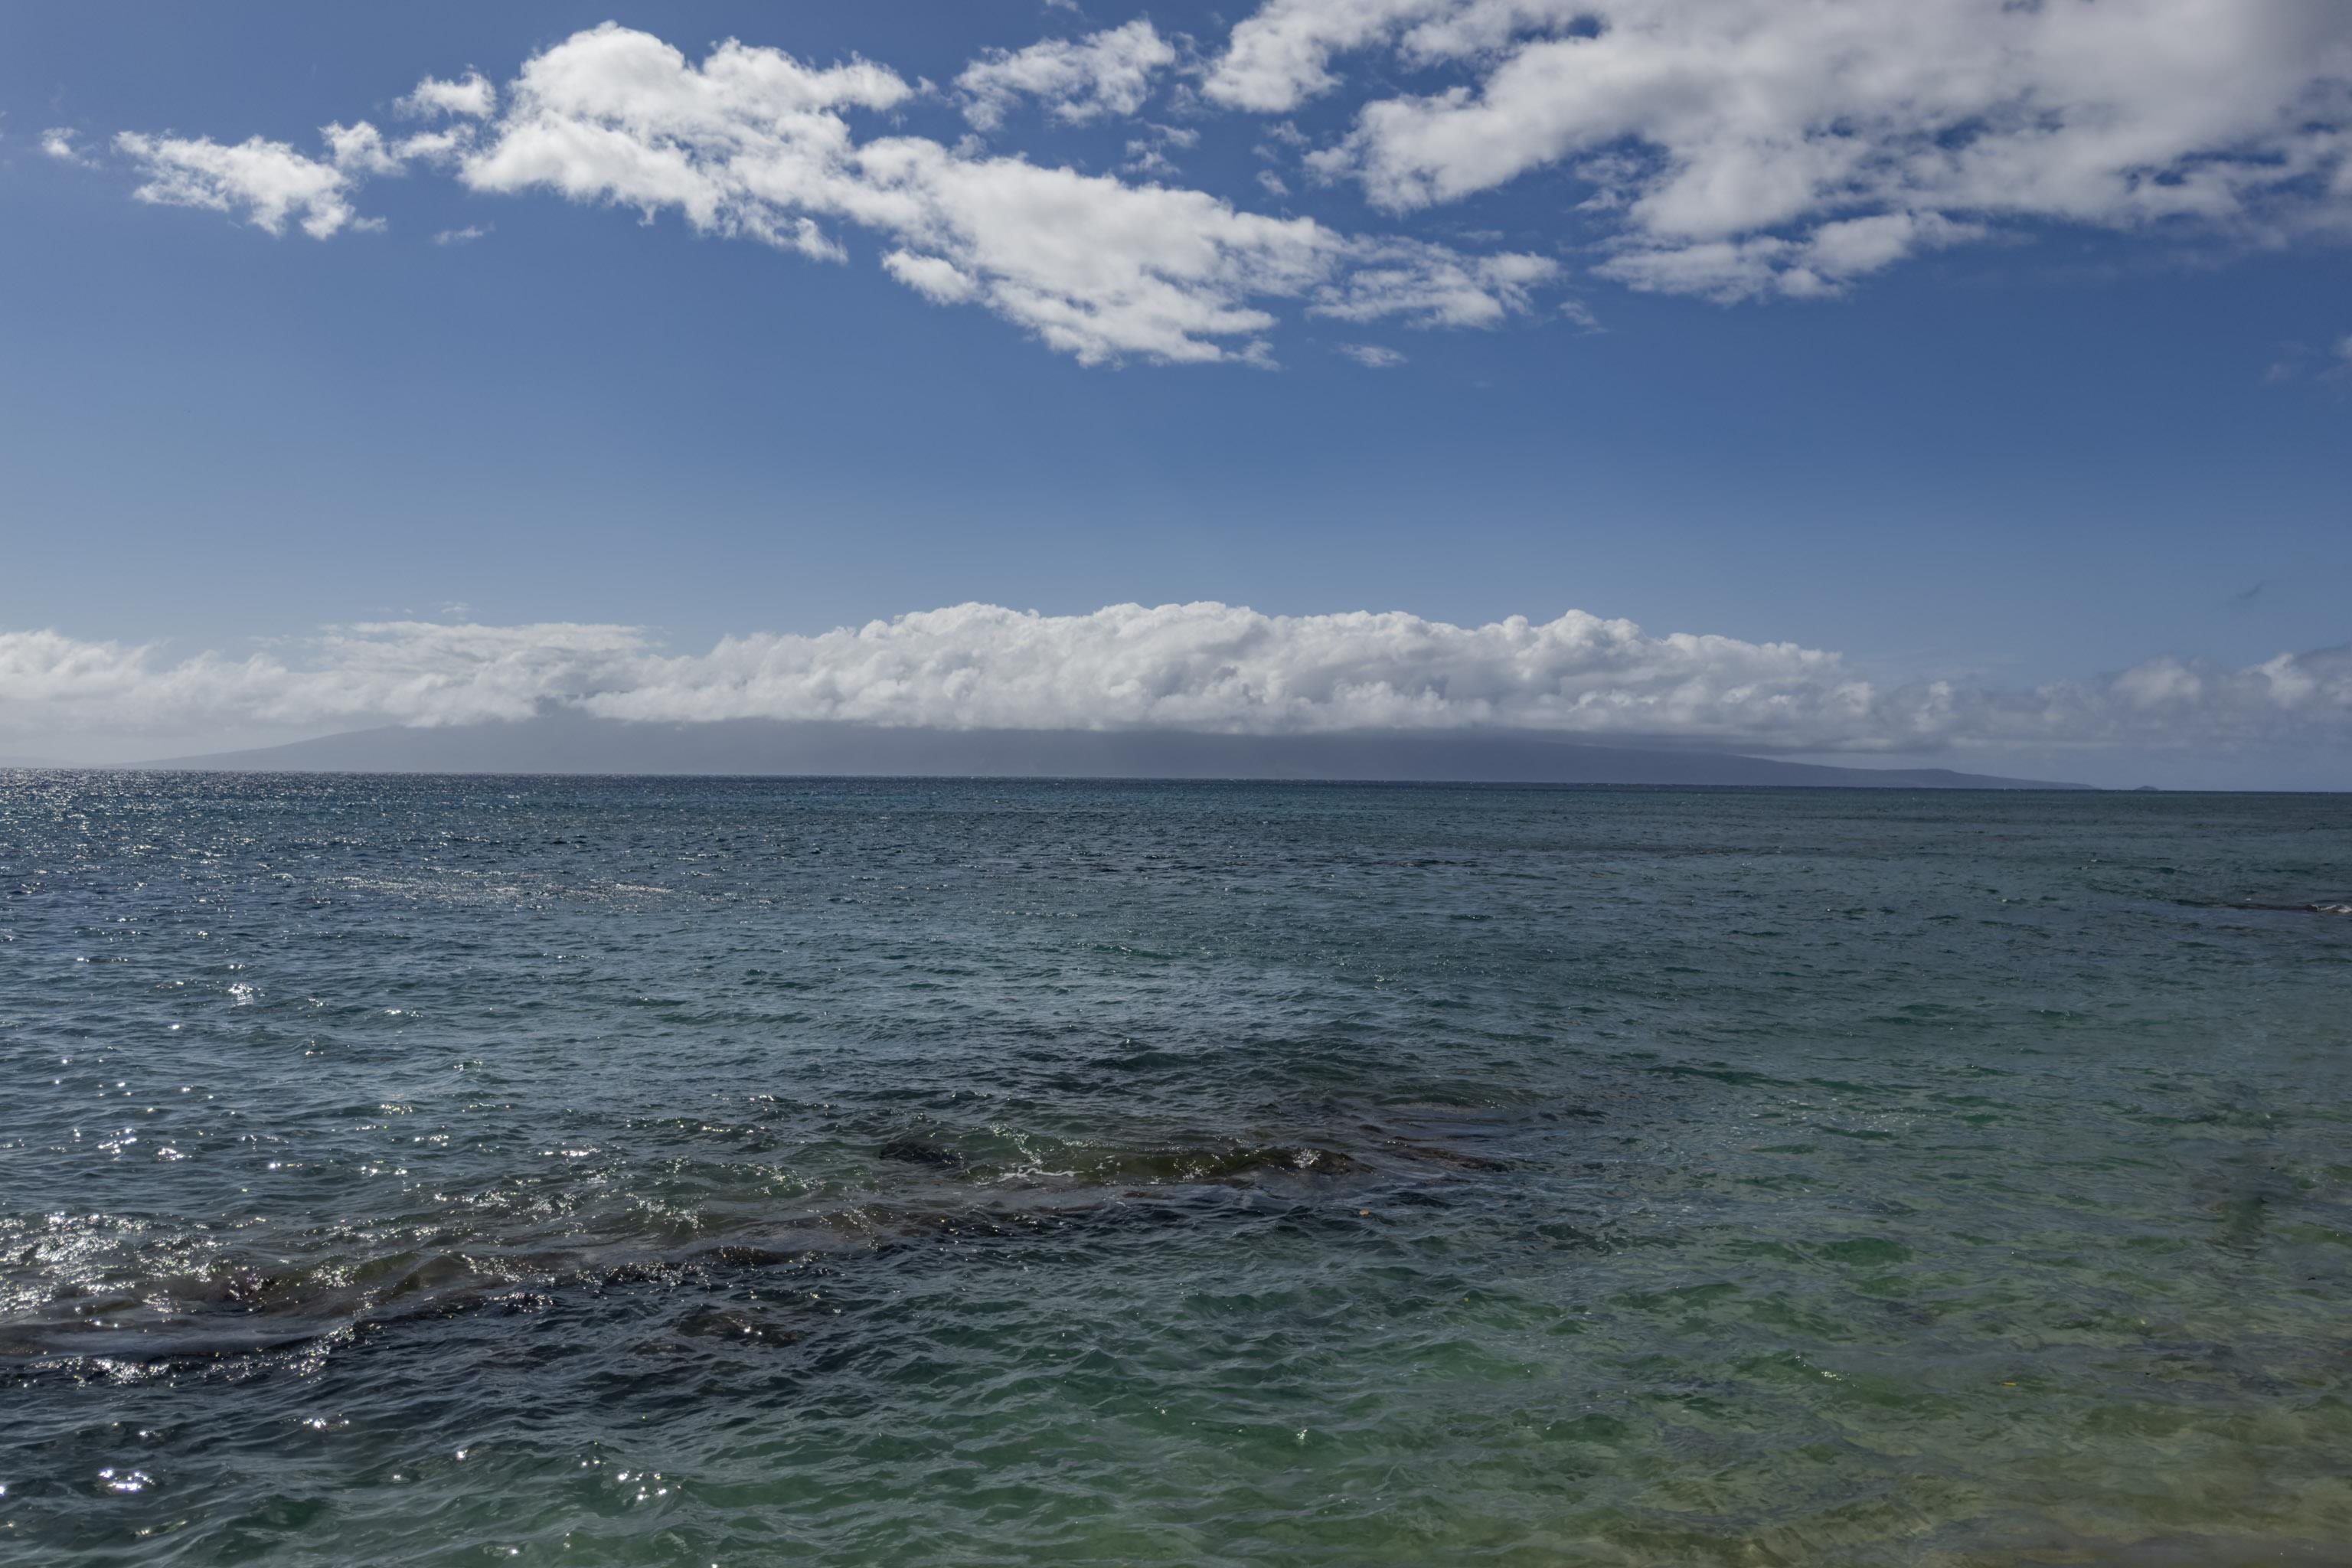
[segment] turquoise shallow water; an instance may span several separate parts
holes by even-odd
[[[0,774],[0,1560],[48,1563],[1856,1563],[2344,1562],[2352,1525],[2352,919],[2278,908],[2352,896],[2352,799],[2320,797]]]

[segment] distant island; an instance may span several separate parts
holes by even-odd
[[[908,776],[1309,780],[1379,782],[2082,790],[2092,786],[1970,773],[1938,768],[1881,769],[1796,763],[1714,751],[1592,745],[1511,732],[1345,733],[1269,737],[1177,731],[945,731],[750,720],[686,723],[623,721],[559,714],[522,721],[429,728],[383,727],[260,749],[159,760],[143,766],[194,771],[814,776]]]

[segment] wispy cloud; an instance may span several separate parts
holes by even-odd
[[[1048,39],[1016,51],[992,49],[966,68],[956,79],[970,123],[984,132],[999,127],[1019,99],[1037,100],[1055,119],[1078,124],[1103,116],[1133,116],[1149,98],[1155,75],[1178,60],[1177,50],[1144,18],[1076,40]]]
[[[1171,154],[1192,149],[1199,143],[1200,132],[1191,128],[1150,122],[1144,127],[1145,134],[1129,138],[1125,144],[1126,158],[1122,172],[1155,179],[1173,178],[1181,173]]]
[[[922,612],[812,636],[771,633],[725,638],[705,653],[670,654],[642,628],[580,623],[495,626],[408,621],[338,627],[307,644],[234,659],[210,652],[172,660],[154,648],[34,632],[0,634],[0,734],[91,730],[182,733],[205,727],[312,727],[374,722],[433,725],[520,718],[557,707],[619,720],[693,721],[756,718],[949,729],[1177,730],[1243,734],[1499,730],[1595,739],[1698,741],[1754,750],[1892,752],[2097,745],[2341,744],[2352,740],[2352,646],[2290,654],[2242,668],[2164,657],[2103,678],[2019,689],[1937,682],[1888,687],[1873,682],[1834,652],[1700,634],[1649,635],[1632,623],[1571,611],[1551,621],[1457,626],[1391,611],[1282,617],[1218,604],[1111,606],[1087,615],[1050,616],[981,604]]]
[[[1384,346],[1363,344],[1338,344],[1338,352],[1368,368],[1378,369],[1391,368],[1405,363],[1407,357],[1400,352]]]
[[[41,132],[39,144],[44,154],[51,159],[86,168],[97,168],[97,160],[77,146],[78,132],[69,128],[51,128]]]

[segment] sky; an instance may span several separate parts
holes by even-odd
[[[81,0],[0,16],[0,760],[125,761],[394,723],[470,722],[568,706],[618,718],[826,718],[950,727],[1495,730],[2188,787],[2352,787],[2352,9],[2321,0],[1249,0],[1223,8],[1023,3],[161,7]]]

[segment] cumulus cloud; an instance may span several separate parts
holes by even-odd
[[[1323,175],[1355,180],[1376,205],[1398,213],[1465,198],[1544,166],[1564,164],[1593,187],[1585,207],[1618,255],[1601,269],[1636,287],[1715,295],[1820,294],[1925,249],[1986,236],[2006,222],[2064,223],[2142,231],[2179,226],[2260,239],[2314,226],[2352,227],[2352,14],[2331,0],[1944,1],[1795,5],[1760,0],[1272,0],[1235,26],[1202,88],[1213,102],[1278,113],[1338,85],[1334,58],[1368,48],[1455,79],[1433,92],[1381,98],[1361,106],[1345,139],[1310,159]]]
[[[698,230],[763,242],[824,260],[844,257],[808,210],[841,213],[859,183],[848,162],[856,150],[844,110],[887,110],[904,102],[916,89],[887,68],[863,61],[816,68],[778,50],[723,43],[698,68],[660,39],[609,23],[573,36],[529,60],[508,92],[509,109],[461,165],[460,178],[475,190],[502,193],[544,188],[574,199],[632,205],[648,216],[675,208]]]
[[[636,627],[562,624],[502,627],[398,621],[339,628],[296,650],[272,649],[238,660],[207,653],[173,662],[150,647],[70,639],[53,632],[0,633],[0,731],[393,722],[425,726],[520,718],[560,707],[611,719],[671,721],[768,719],[945,729],[1174,730],[1240,734],[1494,730],[1605,740],[1685,739],[1748,749],[1886,751],[2113,744],[2335,743],[2352,740],[2352,645],[2233,668],[2165,658],[2098,679],[2010,691],[1939,683],[1884,688],[1826,650],[1704,635],[1649,635],[1632,623],[1571,611],[1554,619],[1460,626],[1397,612],[1279,616],[1210,603],[1109,608],[1062,617],[971,604],[812,635],[763,634],[723,639],[704,654],[667,654]]]
[[[314,238],[324,239],[344,230],[380,226],[379,221],[361,218],[351,202],[352,194],[367,176],[397,171],[400,163],[373,126],[363,121],[352,126],[331,124],[320,131],[325,155],[313,157],[289,144],[255,136],[241,143],[225,144],[213,140],[122,132],[115,138],[115,147],[140,166],[145,180],[131,193],[136,199],[158,205],[204,208],[233,214],[272,235],[282,234],[290,220]]]
[[[1533,255],[1472,257],[1425,242],[1349,236],[1308,219],[1264,217],[1202,191],[1082,173],[910,135],[858,136],[850,116],[898,110],[919,90],[889,68],[861,59],[819,68],[777,49],[726,41],[697,63],[656,37],[610,23],[572,35],[530,58],[501,93],[477,74],[454,83],[428,78],[402,105],[409,111],[482,118],[389,142],[369,123],[325,128],[323,156],[257,137],[242,144],[125,132],[117,142],[145,172],[142,200],[231,212],[274,234],[293,221],[316,238],[366,226],[350,200],[361,180],[425,163],[446,166],[476,193],[552,192],[569,199],[681,216],[698,232],[751,240],[825,261],[847,258],[835,228],[848,225],[879,236],[888,273],[934,302],[980,304],[1084,363],[1268,361],[1276,301],[1353,321],[1387,317],[1421,326],[1486,326],[1529,307],[1529,290],[1557,274],[1557,263]],[[1133,74],[1172,52],[1144,23],[1072,45],[1083,79],[1054,74],[1026,52],[990,61],[972,90],[985,99],[1021,81],[1076,118],[1119,107],[1142,79]],[[1173,173],[1160,149],[1191,144],[1190,130],[1163,128],[1138,156],[1145,173]]]
[[[1360,187],[1375,205],[1401,216],[1466,198],[1546,168],[1575,183],[1574,232],[1545,248],[1592,255],[1598,273],[1635,289],[1738,299],[1825,296],[1921,253],[2056,224],[2256,241],[2352,230],[2352,12],[2335,0],[1269,0],[1236,25],[1187,100],[1276,116],[1338,87],[1352,53],[1371,57],[1366,80],[1410,79],[1414,91],[1381,88],[1321,149],[1288,121],[1268,121],[1260,153]],[[389,140],[366,122],[326,127],[321,148],[127,132],[115,143],[142,171],[141,199],[226,212],[276,234],[292,225],[319,238],[372,226],[352,204],[362,181],[420,165],[450,171],[471,190],[611,204],[823,260],[846,260],[851,236],[870,236],[887,272],[929,300],[982,307],[1083,363],[1267,361],[1280,312],[1483,327],[1521,311],[1561,270],[1549,254],[1473,255],[1422,237],[1344,233],[1312,218],[1270,216],[1178,182],[1171,152],[1192,144],[1195,127],[1139,126],[1126,141],[1124,178],[907,132],[898,121],[929,89],[864,58],[815,66],[779,49],[726,41],[695,59],[652,35],[609,23],[553,42],[501,88],[480,73],[423,79],[396,107],[434,122]],[[1134,115],[1180,60],[1177,46],[1140,18],[1112,29],[983,55],[961,74],[952,97],[975,126],[994,130],[1022,100],[1069,123]],[[1251,192],[1284,198],[1292,183],[1269,167]]]
[[[1384,39],[1407,22],[1434,9],[1429,0],[1270,0],[1234,27],[1225,51],[1214,63],[1202,87],[1205,97],[1223,106],[1263,112],[1284,112],[1339,85],[1328,64],[1334,54],[1362,48]]]
[[[956,79],[968,121],[982,131],[996,130],[1021,98],[1035,98],[1055,119],[1076,124],[1105,116],[1134,115],[1149,97],[1154,74],[1177,61],[1177,50],[1144,18],[1076,40],[1048,39],[1017,51],[992,49],[966,68]]]
[[[1526,305],[1527,290],[1557,270],[1546,258],[1464,258],[1442,247],[1348,237],[1312,221],[1251,215],[1212,195],[966,152],[916,135],[856,138],[846,113],[895,108],[915,90],[896,74],[864,60],[819,69],[776,49],[724,43],[698,66],[661,39],[609,24],[568,38],[529,61],[507,94],[508,107],[460,165],[460,177],[476,191],[510,193],[534,188],[655,212],[675,209],[698,230],[762,241],[819,258],[844,254],[824,224],[842,220],[884,236],[890,274],[935,300],[978,302],[1087,364],[1133,356],[1171,363],[1265,359],[1275,317],[1260,301],[1288,300],[1354,320],[1384,313],[1422,324],[1488,324]]]
[[[397,100],[395,108],[403,115],[416,118],[451,117],[478,119],[488,116],[496,107],[497,96],[495,87],[478,71],[470,71],[464,78],[453,80],[425,77],[411,93]]]

